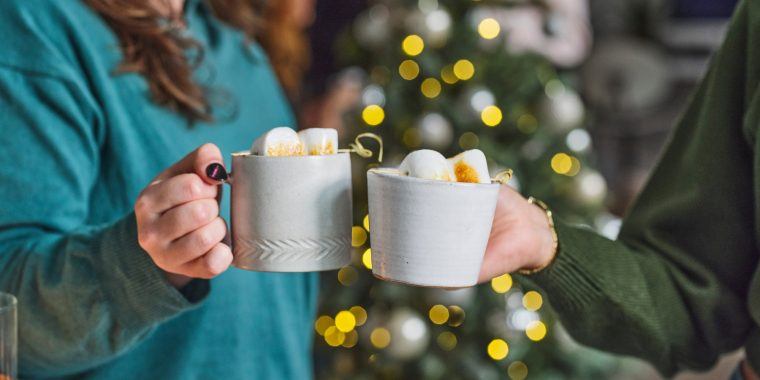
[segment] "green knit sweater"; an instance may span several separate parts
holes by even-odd
[[[760,194],[760,152],[756,135],[760,122],[760,96],[758,90],[760,75],[760,0],[746,0],[739,5],[723,46],[714,57],[708,73],[679,124],[666,151],[643,192],[627,216],[618,241],[610,241],[588,230],[558,223],[560,248],[554,263],[542,272],[520,279],[545,290],[550,302],[571,334],[580,342],[602,349],[647,359],[667,376],[683,369],[704,369],[710,367],[720,354],[745,346],[750,365],[760,370],[760,272],[758,268],[758,201]]]

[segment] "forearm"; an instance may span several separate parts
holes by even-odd
[[[666,255],[642,244],[608,240],[591,231],[559,223],[557,227],[560,243],[560,249],[554,262],[545,270],[530,276],[517,276],[521,282],[544,289],[550,303],[571,334],[580,342],[601,349],[642,358],[652,363],[666,375],[685,368],[706,368],[715,361],[718,355],[741,345],[751,324],[745,309],[743,296],[729,290],[717,280],[711,270],[696,261],[677,263],[667,258],[675,252]]]
[[[207,282],[195,283],[195,289],[189,289],[187,298],[169,284],[161,272],[137,243],[134,216],[130,214],[114,224],[71,234],[43,233],[37,229],[4,231],[5,238],[0,239],[0,267],[4,268],[0,276],[1,289],[16,294],[19,300],[19,353],[21,374],[27,376],[43,376],[72,374],[95,366],[111,359],[141,340],[156,325],[192,307],[204,297],[208,290]]]

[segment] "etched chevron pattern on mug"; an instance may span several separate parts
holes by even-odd
[[[345,266],[346,258],[350,256],[351,239],[345,236],[333,237],[289,239],[274,240],[270,239],[258,239],[254,240],[239,238],[234,240],[233,244],[235,248],[235,265],[239,267],[258,267],[270,265],[291,265],[294,269],[304,263],[313,263],[317,262],[328,263],[338,262]]]

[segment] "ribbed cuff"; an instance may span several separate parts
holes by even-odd
[[[116,317],[127,327],[143,328],[164,321],[199,305],[206,297],[210,290],[209,282],[205,280],[193,280],[180,292],[169,283],[162,272],[154,263],[148,254],[138,245],[135,215],[130,213],[105,230],[100,241],[101,266],[100,268],[107,296],[117,309]]]
[[[558,221],[555,226],[559,242],[558,251],[554,260],[550,265],[538,272],[526,275],[520,274],[515,274],[516,279],[521,283],[544,290],[548,297],[550,303],[554,308],[575,310],[580,309],[595,299],[602,296],[601,287],[593,276],[593,271],[588,269],[593,266],[593,258],[587,255],[592,254],[591,249],[584,248],[584,244],[590,241],[588,234],[594,233],[578,227],[572,227]]]

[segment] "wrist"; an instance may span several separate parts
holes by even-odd
[[[518,273],[525,274],[532,274],[541,271],[551,264],[556,256],[558,248],[558,239],[554,224],[553,214],[545,203],[537,199],[530,197],[528,201],[532,217],[536,239],[539,242],[536,251],[527,256],[533,258],[529,262],[525,263]]]
[[[186,286],[193,279],[190,277],[179,274],[163,271],[166,279],[175,289],[180,289]]]

